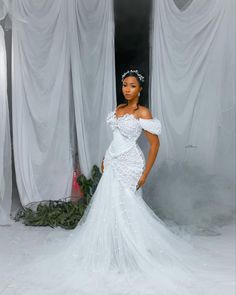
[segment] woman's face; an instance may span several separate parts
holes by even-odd
[[[142,90],[142,88],[139,83],[136,77],[129,76],[124,79],[122,85],[122,91],[124,96],[126,100],[130,100],[134,99],[138,97],[138,93]]]

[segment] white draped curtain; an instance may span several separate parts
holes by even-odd
[[[112,0],[76,0],[70,2],[69,8],[69,23],[71,55],[72,77],[77,133],[79,160],[81,170],[86,176],[90,176],[91,168],[95,164],[100,167],[103,156],[111,138],[111,132],[105,122],[106,114],[113,109],[116,104],[115,77],[114,38],[113,4]]]
[[[5,45],[4,32],[0,24],[0,225],[5,225],[11,223],[10,219],[10,215],[12,195],[12,181],[11,158],[11,142],[10,135],[9,112],[8,106],[7,85],[7,71],[6,52]],[[7,8],[1,0],[0,2],[0,20],[4,19],[6,15]]]
[[[12,87],[14,154],[17,184],[22,204],[25,205],[33,201],[40,201],[49,199],[53,200],[68,196],[70,194],[72,174],[72,159],[70,150],[69,123],[70,75],[69,60],[69,36],[67,21],[67,2],[62,0],[45,0],[39,1],[22,0],[13,2],[12,11],[12,31],[13,53],[12,80]]]
[[[154,113],[158,115],[163,124],[162,145],[160,150],[159,161],[176,162],[186,162],[203,167],[206,171],[215,172],[219,149],[225,154],[232,151],[232,140],[235,123],[234,117],[235,111],[235,37],[235,0],[208,0],[194,1],[183,11],[179,10],[173,0],[154,0],[151,67],[151,107]],[[223,144],[222,149],[218,146],[221,133],[228,133],[228,142]],[[224,125],[224,120],[228,121],[227,126]]]
[[[71,131],[74,115],[76,120],[79,161],[81,172],[89,176],[93,164],[100,165],[110,134],[106,133],[105,114],[113,108],[115,103],[114,53],[113,10],[111,0],[102,1],[96,0],[87,1],[81,0],[66,1],[62,0],[44,0],[40,1],[24,0],[12,0],[10,11],[12,16],[13,62],[12,70],[13,100],[13,133],[14,153],[17,183],[21,201],[23,205],[44,200],[54,200],[69,196],[71,191],[73,165],[72,156],[72,144]]]
[[[193,215],[193,209],[202,208],[196,218],[200,218],[203,211],[207,220],[209,215],[213,216],[215,212],[205,212],[206,203],[211,204],[211,211],[223,210],[219,213],[221,214],[234,209],[231,193],[235,184],[235,32],[235,0],[193,0],[180,11],[173,0],[154,0],[154,6],[152,18],[151,47],[151,80],[150,89],[151,95],[150,106],[154,114],[161,120],[163,129],[161,136],[161,144],[158,156],[159,167],[170,167],[166,174],[162,169],[159,206],[163,203],[164,210],[175,214],[177,203],[182,202],[182,217],[189,207]],[[223,176],[232,183],[220,182],[217,175]],[[208,176],[216,175],[215,179]],[[212,204],[217,200],[217,206]]]

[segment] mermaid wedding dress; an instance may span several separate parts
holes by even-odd
[[[206,285],[204,281],[204,257],[191,244],[172,232],[158,216],[147,206],[142,197],[142,188],[136,190],[136,185],[143,171],[145,163],[145,157],[136,142],[143,129],[157,135],[161,134],[161,123],[157,118],[149,119],[140,119],[129,113],[117,118],[114,110],[107,115],[106,121],[113,131],[113,139],[105,154],[104,163],[104,171],[89,205],[77,226],[69,235],[67,239],[43,255],[39,255],[36,260],[23,270],[16,281],[21,281],[18,291],[24,286],[22,294],[41,294],[115,295],[180,295],[205,294],[210,295],[206,290]]]

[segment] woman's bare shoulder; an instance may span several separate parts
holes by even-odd
[[[146,107],[144,106],[139,106],[139,118],[146,119],[151,119],[153,118],[152,115],[151,111]]]
[[[116,107],[116,111],[117,110],[122,107],[128,105],[125,103],[121,104],[120,104]]]

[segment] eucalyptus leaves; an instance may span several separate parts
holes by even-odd
[[[87,179],[83,174],[79,176],[77,180],[79,183],[84,195],[77,203],[73,203],[71,200],[65,199],[60,200],[56,201],[43,201],[39,203],[32,203],[22,209],[18,211],[15,217],[15,221],[19,221],[22,220],[25,225],[32,226],[46,226],[55,227],[59,226],[65,229],[71,229],[75,228],[77,224],[83,215],[85,210],[89,203],[101,177],[101,173],[98,167],[94,164],[91,174],[91,178]]]

